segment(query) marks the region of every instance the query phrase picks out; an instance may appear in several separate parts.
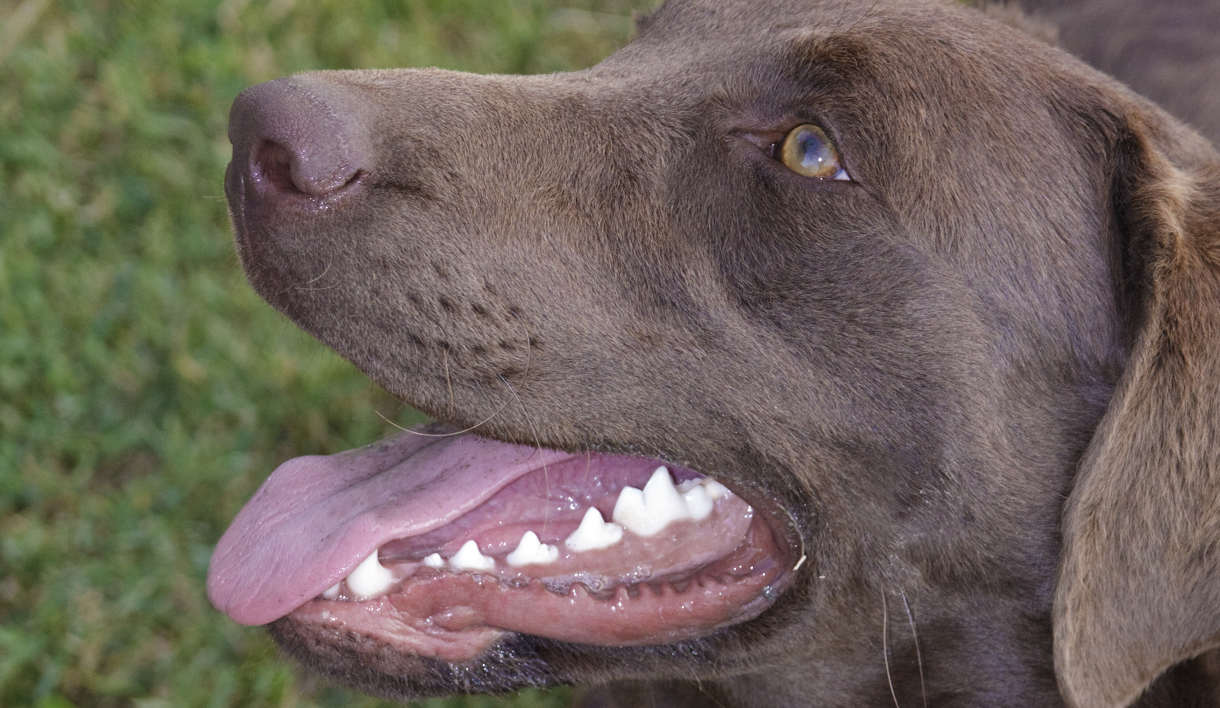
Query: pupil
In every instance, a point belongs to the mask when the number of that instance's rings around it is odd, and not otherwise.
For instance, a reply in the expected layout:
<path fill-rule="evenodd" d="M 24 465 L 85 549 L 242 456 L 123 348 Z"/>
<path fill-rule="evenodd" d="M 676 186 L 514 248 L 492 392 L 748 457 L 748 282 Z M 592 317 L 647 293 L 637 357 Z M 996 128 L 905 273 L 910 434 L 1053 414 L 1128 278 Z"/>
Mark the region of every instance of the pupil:
<path fill-rule="evenodd" d="M 803 151 L 803 158 L 802 162 L 807 166 L 821 166 L 825 158 L 824 151 L 824 144 L 817 135 L 811 132 L 806 132 L 801 139 Z"/>

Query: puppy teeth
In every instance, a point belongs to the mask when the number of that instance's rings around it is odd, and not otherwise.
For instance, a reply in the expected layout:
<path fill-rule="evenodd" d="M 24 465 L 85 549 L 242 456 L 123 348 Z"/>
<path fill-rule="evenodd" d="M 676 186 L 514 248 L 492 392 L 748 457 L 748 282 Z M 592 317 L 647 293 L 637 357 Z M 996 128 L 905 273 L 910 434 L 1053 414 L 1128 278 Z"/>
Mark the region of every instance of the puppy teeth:
<path fill-rule="evenodd" d="M 481 553 L 476 542 L 472 539 L 465 542 L 456 554 L 449 559 L 449 564 L 452 569 L 460 571 L 468 570 L 488 572 L 494 569 L 495 565 L 494 559 Z"/>
<path fill-rule="evenodd" d="M 337 599 L 340 589 L 341 582 L 337 582 L 322 593 L 322 597 L 329 600 Z"/>
<path fill-rule="evenodd" d="M 357 598 L 364 600 L 373 598 L 385 592 L 393 583 L 393 575 L 391 571 L 381 565 L 378 561 L 378 553 L 375 549 L 367 558 L 358 565 L 346 579 L 347 586 Z"/>
<path fill-rule="evenodd" d="M 651 516 L 660 527 L 658 531 L 674 521 L 685 519 L 690 516 L 683 499 L 676 489 L 673 482 L 668 469 L 662 466 L 657 468 L 643 489 L 644 502 Z"/>
<path fill-rule="evenodd" d="M 645 485 L 643 491 L 632 487 L 624 487 L 621 491 L 612 515 L 613 520 L 627 529 L 640 536 L 653 536 L 674 521 L 692 518 L 685 501 L 674 485 L 668 470 L 664 467 L 658 467 Z"/>
<path fill-rule="evenodd" d="M 521 538 L 516 549 L 505 557 L 510 566 L 517 567 L 534 564 L 548 564 L 558 560 L 559 552 L 556 546 L 548 544 L 542 544 L 536 534 L 532 531 L 526 531 Z"/>
<path fill-rule="evenodd" d="M 714 501 L 732 494 L 728 488 L 712 479 L 706 479 L 703 484 L 710 499 Z"/>
<path fill-rule="evenodd" d="M 644 531 L 648 526 L 646 509 L 642 490 L 628 486 L 621 490 L 612 513 L 612 520 L 634 533 L 642 535 Z"/>
<path fill-rule="evenodd" d="M 684 492 L 682 496 L 689 514 L 690 518 L 697 521 L 706 518 L 712 511 L 715 503 L 704 486 L 697 485 Z"/>
<path fill-rule="evenodd" d="M 730 490 L 720 483 L 711 478 L 705 477 L 688 479 L 677 485 L 678 491 L 684 495 L 693 489 L 701 486 L 711 500 L 715 501 L 731 494 Z"/>
<path fill-rule="evenodd" d="M 422 563 L 427 567 L 435 569 L 440 569 L 445 566 L 445 562 L 440 554 L 435 552 L 423 558 Z"/>
<path fill-rule="evenodd" d="M 624 529 L 618 523 L 606 523 L 601 514 L 595 507 L 590 507 L 586 512 L 578 528 L 564 540 L 564 545 L 572 551 L 579 552 L 606 548 L 620 542 Z"/>

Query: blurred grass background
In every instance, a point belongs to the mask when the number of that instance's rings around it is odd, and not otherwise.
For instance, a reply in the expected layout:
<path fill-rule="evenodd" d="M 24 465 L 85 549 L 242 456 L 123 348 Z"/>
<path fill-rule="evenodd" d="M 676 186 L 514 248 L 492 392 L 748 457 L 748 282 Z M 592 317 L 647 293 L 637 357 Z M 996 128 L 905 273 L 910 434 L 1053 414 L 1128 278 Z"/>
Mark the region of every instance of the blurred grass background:
<path fill-rule="evenodd" d="M 228 106 L 244 86 L 305 69 L 432 65 L 482 72 L 537 73 L 585 66 L 603 57 L 631 36 L 631 14 L 652 0 L 401 0 L 385 2 L 250 0 L 0 0 L 0 706 L 377 705 L 370 700 L 303 676 L 275 648 L 262 630 L 238 627 L 209 607 L 203 590 L 211 548 L 239 507 L 277 463 L 295 454 L 332 452 L 371 441 L 392 431 L 376 412 L 406 424 L 416 416 L 263 304 L 245 284 L 233 251 L 221 183 L 230 148 L 224 135 Z M 562 705 L 567 693 L 523 693 L 502 705 Z M 471 698 L 427 706 L 492 706 L 500 701 Z"/>

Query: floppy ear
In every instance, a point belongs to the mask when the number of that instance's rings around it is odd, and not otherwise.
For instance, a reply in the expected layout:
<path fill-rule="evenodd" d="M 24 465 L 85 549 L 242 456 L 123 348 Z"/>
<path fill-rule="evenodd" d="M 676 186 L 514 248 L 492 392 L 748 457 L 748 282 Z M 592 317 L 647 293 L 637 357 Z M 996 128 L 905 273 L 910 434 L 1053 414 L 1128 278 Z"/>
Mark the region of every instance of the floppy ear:
<path fill-rule="evenodd" d="M 1080 707 L 1128 705 L 1166 669 L 1220 644 L 1220 159 L 1208 144 L 1170 124 L 1151 128 L 1137 117 L 1127 119 L 1113 147 L 1113 208 L 1122 272 L 1120 289 L 1129 313 L 1131 350 L 1125 372 L 1082 461 L 1063 519 L 1063 555 L 1054 608 L 1054 642 L 1056 669 L 1062 693 L 1069 704 Z M 1163 144 L 1189 164 L 1174 164 Z"/>

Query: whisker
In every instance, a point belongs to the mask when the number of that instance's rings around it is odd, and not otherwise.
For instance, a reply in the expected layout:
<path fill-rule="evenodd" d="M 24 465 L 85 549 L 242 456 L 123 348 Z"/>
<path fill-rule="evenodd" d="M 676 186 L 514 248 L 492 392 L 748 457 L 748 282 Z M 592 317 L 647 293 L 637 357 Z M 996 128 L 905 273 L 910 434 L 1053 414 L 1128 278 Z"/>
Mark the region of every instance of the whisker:
<path fill-rule="evenodd" d="M 895 707 L 896 708 L 901 708 L 897 697 L 895 688 L 892 677 L 889 659 L 888 646 L 888 609 L 886 596 L 884 588 L 881 593 L 883 616 L 883 657 L 885 668 L 887 681 Z"/>
<path fill-rule="evenodd" d="M 531 435 L 534 440 L 536 450 L 541 452 L 543 448 L 534 422 L 519 395 L 503 374 L 496 376 L 504 386 L 510 391 L 517 402 L 523 417 L 529 427 Z M 532 359 L 532 339 L 527 328 L 522 322 L 522 330 L 525 336 L 526 364 L 522 376 L 528 374 Z M 549 467 L 545 462 L 542 467 L 544 478 L 544 492 L 549 499 Z M 549 521 L 549 504 L 544 515 L 543 526 L 547 525 Z"/>
<path fill-rule="evenodd" d="M 924 708 L 928 706 L 921 652 L 914 619 L 905 591 L 900 588 L 900 592 L 908 618 L 915 644 L 916 655 L 920 681 L 922 701 Z"/>
<path fill-rule="evenodd" d="M 385 422 L 403 432 L 421 437 L 438 438 L 454 437 L 471 432 L 488 423 L 502 413 L 512 401 L 507 399 L 490 415 L 476 423 L 464 429 L 446 433 L 424 433 L 406 428 L 396 423 L 388 418 L 378 410 L 374 409 L 375 413 Z M 528 374 L 532 363 L 531 340 L 527 331 L 523 328 L 526 334 L 526 361 L 522 376 Z M 452 406 L 453 402 L 453 391 L 449 373 L 447 355 L 446 351 L 445 363 L 447 380 Z M 541 450 L 536 431 L 532 431 L 535 438 L 536 449 Z M 500 381 L 508 385 L 503 376 L 498 376 Z M 508 386 L 510 392 L 516 397 L 515 390 Z"/>
<path fill-rule="evenodd" d="M 342 286 L 338 283 L 326 286 L 311 287 L 303 284 L 295 286 L 284 292 L 319 292 L 336 289 Z"/>
<path fill-rule="evenodd" d="M 327 275 L 332 266 L 332 262 L 328 261 L 320 273 L 304 282 L 290 285 L 279 292 L 277 296 L 282 296 L 294 292 L 318 292 L 333 289 L 340 287 L 340 283 L 337 282 L 329 286 L 311 287 L 311 284 L 316 283 Z"/>
<path fill-rule="evenodd" d="M 451 410 L 456 408 L 456 405 L 451 376 L 449 365 L 448 349 L 442 350 L 443 358 L 443 365 L 450 402 Z"/>
<path fill-rule="evenodd" d="M 535 446 L 537 451 L 541 452 L 543 448 L 533 420 L 525 407 L 523 402 L 517 392 L 503 375 L 496 376 L 501 382 L 510 392 L 516 400 L 521 411 L 523 417 L 529 427 L 531 435 L 534 439 Z M 542 467 L 544 478 L 544 495 L 549 499 L 549 467 L 545 462 Z M 544 513 L 544 526 L 548 523 L 549 505 Z"/>
<path fill-rule="evenodd" d="M 301 284 L 302 287 L 310 285 L 320 280 L 328 274 L 332 265 L 332 261 L 327 261 L 322 271 L 316 276 Z"/>
<path fill-rule="evenodd" d="M 489 422 L 501 413 L 512 401 L 507 399 L 498 409 L 484 419 L 467 428 L 456 431 L 444 433 L 426 433 L 409 429 L 398 424 L 388 418 L 378 410 L 374 408 L 374 412 L 385 422 L 403 432 L 421 437 L 440 438 L 459 436 L 473 431 Z"/>

